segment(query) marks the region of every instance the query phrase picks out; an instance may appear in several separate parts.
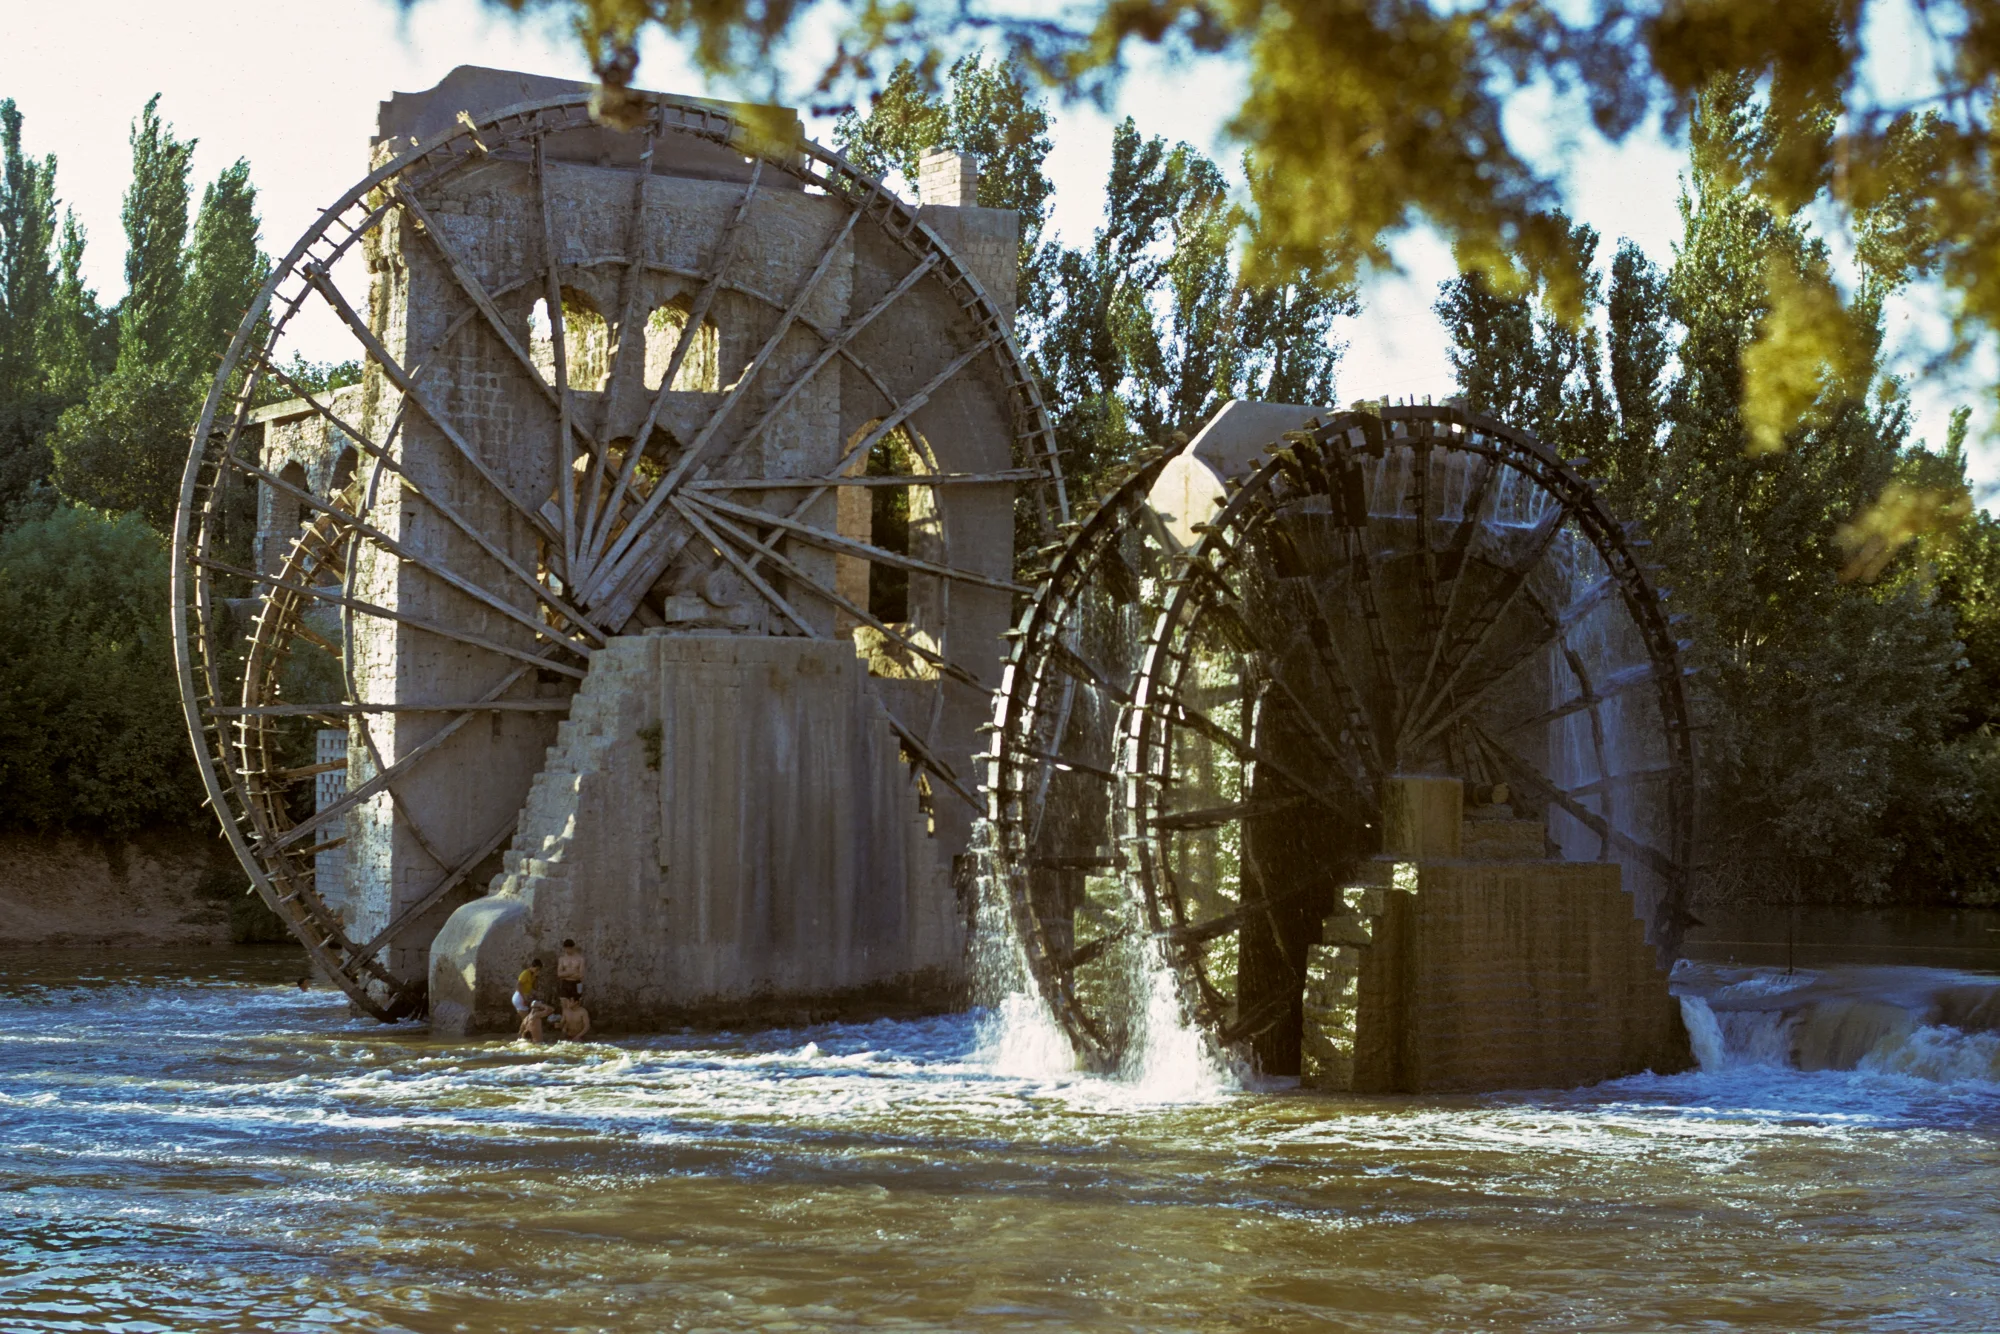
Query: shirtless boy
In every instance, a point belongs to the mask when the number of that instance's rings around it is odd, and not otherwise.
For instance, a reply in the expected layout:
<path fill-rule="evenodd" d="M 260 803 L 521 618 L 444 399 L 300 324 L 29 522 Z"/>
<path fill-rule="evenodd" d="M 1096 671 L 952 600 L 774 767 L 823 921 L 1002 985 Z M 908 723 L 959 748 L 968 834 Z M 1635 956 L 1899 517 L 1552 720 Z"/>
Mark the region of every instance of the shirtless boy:
<path fill-rule="evenodd" d="M 541 1001 L 534 1001 L 523 1018 L 517 1034 L 518 1037 L 539 1044 L 545 1040 L 543 1026 L 545 1017 L 552 1013 L 551 1007 Z"/>
<path fill-rule="evenodd" d="M 579 1036 L 588 1029 L 589 1023 L 587 1012 L 582 1016 L 580 1031 L 572 1035 L 569 1030 L 576 1024 L 572 1019 L 572 1009 L 581 1010 L 585 964 L 584 954 L 572 938 L 563 940 L 557 963 L 557 992 L 562 1010 L 565 1036 Z"/>

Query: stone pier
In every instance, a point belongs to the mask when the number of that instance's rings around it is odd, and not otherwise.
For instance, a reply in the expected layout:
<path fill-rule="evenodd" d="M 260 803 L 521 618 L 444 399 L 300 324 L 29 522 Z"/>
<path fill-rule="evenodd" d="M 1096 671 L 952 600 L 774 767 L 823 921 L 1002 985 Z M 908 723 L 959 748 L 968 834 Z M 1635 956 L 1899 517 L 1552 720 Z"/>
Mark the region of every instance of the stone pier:
<path fill-rule="evenodd" d="M 1680 1013 L 1615 863 L 1559 860 L 1541 820 L 1514 819 L 1504 806 L 1465 812 L 1457 779 L 1396 778 L 1384 793 L 1384 849 L 1343 892 L 1344 910 L 1324 919 L 1321 942 L 1308 950 L 1301 1082 L 1318 1089 L 1372 1093 L 1432 1093 L 1575 1086 L 1650 1070 L 1663 1073 L 1687 1069 L 1693 1061 Z"/>
<path fill-rule="evenodd" d="M 607 1029 L 641 1030 L 739 1017 L 785 1019 L 946 1004 L 962 981 L 965 926 L 954 906 L 950 864 L 933 837 L 888 717 L 850 643 L 798 637 L 663 635 L 619 637 L 597 655 L 525 804 L 503 873 L 488 896 L 458 908 L 431 944 L 429 990 L 433 1032 L 457 1034 L 513 1027 L 509 998 L 517 972 L 538 954 L 549 966 L 565 937 L 577 939 L 588 957 L 587 1006 Z M 544 969 L 545 988 L 553 1000 L 553 966 Z"/>

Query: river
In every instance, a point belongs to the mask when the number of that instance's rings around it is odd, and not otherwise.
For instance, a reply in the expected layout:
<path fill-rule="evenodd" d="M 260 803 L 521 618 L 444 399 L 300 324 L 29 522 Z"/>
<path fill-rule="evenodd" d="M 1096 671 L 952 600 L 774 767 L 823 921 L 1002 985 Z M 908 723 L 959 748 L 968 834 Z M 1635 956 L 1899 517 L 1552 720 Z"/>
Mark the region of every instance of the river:
<path fill-rule="evenodd" d="M 1989 1024 L 1995 979 L 1916 968 L 1806 972 L 1685 965 L 1677 976 L 1706 1069 L 1576 1090 L 1458 1098 L 1346 1098 L 1244 1088 L 1198 1061 L 1133 1083 L 1062 1073 L 1032 1022 L 993 1015 L 554 1045 L 445 1041 L 352 1019 L 335 993 L 297 990 L 294 952 L 245 950 L 0 959 L 0 1330 L 782 1330 L 863 1327 L 968 1330 L 1944 1329 L 2000 1326 L 2000 1037 Z"/>

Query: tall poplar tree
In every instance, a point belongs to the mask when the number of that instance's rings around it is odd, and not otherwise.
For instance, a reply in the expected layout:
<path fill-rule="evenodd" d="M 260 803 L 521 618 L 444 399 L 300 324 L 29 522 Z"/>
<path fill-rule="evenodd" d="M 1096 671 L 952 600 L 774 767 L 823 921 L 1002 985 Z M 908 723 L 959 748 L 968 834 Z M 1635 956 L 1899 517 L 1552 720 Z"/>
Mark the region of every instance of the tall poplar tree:
<path fill-rule="evenodd" d="M 186 275 L 186 244 L 190 198 L 189 171 L 195 140 L 179 141 L 158 114 L 159 94 L 155 94 L 145 105 L 130 134 L 133 177 L 125 195 L 121 216 L 127 244 L 124 270 L 128 290 L 120 306 L 120 370 L 165 368 L 174 362 Z"/>
<path fill-rule="evenodd" d="M 240 158 L 205 189 L 188 248 L 175 337 L 178 372 L 205 385 L 214 373 L 216 358 L 226 349 L 251 302 L 270 270 L 270 259 L 258 246 L 259 232 L 255 187 L 250 183 L 248 163 Z"/>
<path fill-rule="evenodd" d="M 1049 274 L 1043 235 L 1054 187 L 1043 166 L 1051 145 L 1047 111 L 1014 64 L 973 54 L 955 61 L 942 88 L 932 87 L 914 64 L 898 63 L 865 116 L 850 112 L 837 121 L 834 140 L 841 151 L 863 169 L 881 176 L 899 172 L 913 186 L 923 155 L 936 150 L 970 153 L 981 163 L 977 197 L 980 207 L 1012 209 L 1019 214 L 1021 226 L 1017 306 L 1026 342 L 1047 315 Z"/>
<path fill-rule="evenodd" d="M 1356 309 L 1352 288 L 1300 270 L 1250 270 L 1243 255 L 1259 219 L 1236 202 L 1218 166 L 1189 145 L 1143 136 L 1129 117 L 1115 129 L 1105 195 L 1106 220 L 1085 247 L 1063 248 L 1055 259 L 1052 310 L 1043 338 L 1030 350 L 1047 384 L 1067 465 L 1087 480 L 1178 434 L 1191 433 L 1231 397 L 1315 404 L 1332 402 L 1341 347 L 1331 334 L 1335 319 Z"/>
<path fill-rule="evenodd" d="M 250 300 L 268 272 L 269 260 L 257 247 L 258 221 L 247 164 L 237 161 L 206 188 L 190 241 L 188 176 L 193 141 L 181 141 L 158 115 L 158 97 L 149 100 L 131 131 L 133 178 L 125 199 L 128 293 L 120 306 L 116 369 L 92 388 L 87 399 L 64 413 L 50 437 L 55 485 L 69 499 L 108 510 L 137 512 L 159 528 L 171 524 L 192 426 L 216 364 Z"/>
<path fill-rule="evenodd" d="M 54 156 L 35 161 L 24 154 L 22 143 L 23 117 L 12 99 L 0 100 L 0 400 L 14 402 L 42 391 L 38 341 L 54 286 L 52 247 L 55 233 Z"/>
<path fill-rule="evenodd" d="M 1475 276 L 1446 283 L 1438 308 L 1455 337 L 1454 368 L 1472 405 L 1526 425 L 1610 479 L 1610 499 L 1621 518 L 1639 519 L 1654 539 L 1676 611 L 1690 613 L 1702 776 L 1703 893 L 1710 899 L 1831 897 L 1860 902 L 1889 894 L 1910 854 L 1911 811 L 1941 811 L 1965 772 L 1947 749 L 1960 709 L 1952 615 L 1910 550 L 1890 551 L 1871 583 L 1855 580 L 1844 536 L 1904 466 L 1908 410 L 1899 386 L 1881 374 L 1880 302 L 1889 279 L 1864 270 L 1854 308 L 1873 321 L 1864 359 L 1838 374 L 1822 374 L 1782 449 L 1764 449 L 1743 408 L 1744 367 L 1775 311 L 1769 284 L 1826 280 L 1832 260 L 1798 215 L 1758 194 L 1745 163 L 1770 149 L 1769 113 L 1748 79 L 1723 79 L 1697 103 L 1675 265 L 1663 275 L 1628 245 L 1613 259 L 1608 302 L 1587 282 L 1583 323 L 1566 322 L 1542 292 L 1502 300 Z M 1586 273 L 1595 237 L 1571 231 Z M 1597 353 L 1595 318 L 1608 314 L 1608 347 Z"/>

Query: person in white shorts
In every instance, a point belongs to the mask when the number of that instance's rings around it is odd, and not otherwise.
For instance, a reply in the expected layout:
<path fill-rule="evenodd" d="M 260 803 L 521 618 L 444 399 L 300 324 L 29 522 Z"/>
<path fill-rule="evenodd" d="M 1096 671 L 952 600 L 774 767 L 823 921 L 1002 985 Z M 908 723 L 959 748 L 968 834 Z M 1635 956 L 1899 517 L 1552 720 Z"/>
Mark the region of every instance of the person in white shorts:
<path fill-rule="evenodd" d="M 537 957 L 532 960 L 529 966 L 518 975 L 517 988 L 511 999 L 517 1015 L 526 1018 L 534 1002 L 539 970 L 543 962 Z"/>

